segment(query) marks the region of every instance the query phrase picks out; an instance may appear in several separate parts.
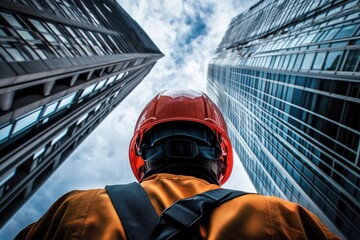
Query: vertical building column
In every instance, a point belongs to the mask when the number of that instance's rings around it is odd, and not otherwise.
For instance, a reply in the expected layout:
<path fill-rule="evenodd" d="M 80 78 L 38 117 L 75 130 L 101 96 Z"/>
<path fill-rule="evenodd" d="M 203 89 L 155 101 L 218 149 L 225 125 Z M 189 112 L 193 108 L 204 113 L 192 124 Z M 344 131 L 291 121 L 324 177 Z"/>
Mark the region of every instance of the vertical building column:
<path fill-rule="evenodd" d="M 13 90 L 12 92 L 8 92 L 6 93 L 0 94 L 0 110 L 5 111 L 9 110 L 11 107 L 13 102 L 14 94 L 15 93 Z"/>
<path fill-rule="evenodd" d="M 44 85 L 44 96 L 46 96 L 50 95 L 51 92 L 55 83 L 55 81 L 49 81 L 51 82 L 46 82 Z"/>

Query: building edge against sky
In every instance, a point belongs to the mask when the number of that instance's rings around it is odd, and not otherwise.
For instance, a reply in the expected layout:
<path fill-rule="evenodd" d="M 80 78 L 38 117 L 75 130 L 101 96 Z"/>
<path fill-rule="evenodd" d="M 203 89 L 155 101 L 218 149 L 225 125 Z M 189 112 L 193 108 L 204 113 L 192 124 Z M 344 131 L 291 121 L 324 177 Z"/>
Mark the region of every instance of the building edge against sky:
<path fill-rule="evenodd" d="M 360 236 L 360 162 L 359 158 L 360 114 L 360 15 L 360 5 L 358 0 L 345 1 L 315 0 L 298 1 L 294 0 L 286 1 L 261 0 L 249 9 L 232 20 L 213 58 L 208 65 L 207 90 L 223 112 L 228 123 L 232 142 L 237 153 L 258 192 L 267 195 L 275 195 L 299 203 L 312 211 L 333 231 L 343 238 L 356 239 Z"/>
<path fill-rule="evenodd" d="M 135 21 L 114 0 L 81 1 L 31 0 L 7 1 L 0 1 L 0 174 L 0 227 L 5 223 L 92 131 L 144 78 L 151 70 L 154 65 L 163 55 L 153 42 Z"/>

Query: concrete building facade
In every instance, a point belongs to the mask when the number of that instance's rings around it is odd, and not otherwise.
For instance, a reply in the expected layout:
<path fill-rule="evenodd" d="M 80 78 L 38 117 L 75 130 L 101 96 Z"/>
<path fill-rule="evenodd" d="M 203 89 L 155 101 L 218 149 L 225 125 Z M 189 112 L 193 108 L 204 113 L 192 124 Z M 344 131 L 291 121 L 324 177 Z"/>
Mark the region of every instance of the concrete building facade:
<path fill-rule="evenodd" d="M 82 1 L 68 0 L 6 0 L 0 2 L 0 211 L 0 225 L 4 224 L 12 215 L 39 187 L 91 132 L 144 78 L 163 54 L 135 21 L 113 0 Z"/>

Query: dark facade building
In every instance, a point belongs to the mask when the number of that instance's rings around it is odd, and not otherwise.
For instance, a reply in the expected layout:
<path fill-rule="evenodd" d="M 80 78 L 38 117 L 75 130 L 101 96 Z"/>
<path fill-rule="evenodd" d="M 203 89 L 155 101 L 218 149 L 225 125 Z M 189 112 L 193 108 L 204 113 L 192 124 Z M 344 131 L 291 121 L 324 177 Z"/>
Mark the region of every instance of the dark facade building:
<path fill-rule="evenodd" d="M 4 224 L 11 216 L 55 170 L 84 139 L 143 79 L 150 71 L 156 62 L 163 54 L 140 27 L 114 0 L 81 1 L 77 0 L 2 0 L 0 4 L 0 225 Z"/>
<path fill-rule="evenodd" d="M 208 65 L 208 93 L 213 96 L 226 116 L 233 144 L 258 193 L 278 196 L 299 203 L 314 212 L 333 231 L 344 238 L 358 239 L 360 235 L 360 149 L 359 145 L 360 127 L 360 5 L 358 0 L 306 0 L 302 1 L 290 0 L 261 0 L 249 9 L 232 20 L 217 50 L 216 55 Z"/>

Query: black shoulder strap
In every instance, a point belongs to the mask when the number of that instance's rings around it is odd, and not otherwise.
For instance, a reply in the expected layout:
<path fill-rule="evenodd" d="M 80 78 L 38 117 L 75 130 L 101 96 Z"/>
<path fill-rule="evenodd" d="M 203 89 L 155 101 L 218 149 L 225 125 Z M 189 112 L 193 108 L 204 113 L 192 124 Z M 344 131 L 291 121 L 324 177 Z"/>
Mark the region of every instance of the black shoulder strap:
<path fill-rule="evenodd" d="M 168 208 L 164 210 L 160 217 L 159 223 L 158 223 L 151 236 L 151 239 L 177 239 L 178 236 L 189 230 L 194 226 L 198 225 L 201 221 L 211 213 L 213 209 L 225 202 L 248 193 L 234 190 L 219 188 L 220 189 L 211 190 L 194 196 L 190 198 L 178 200 L 178 201 Z"/>
<path fill-rule="evenodd" d="M 107 191 L 118 214 L 125 229 L 128 239 L 134 240 L 147 239 L 173 239 L 200 223 L 211 211 L 219 205 L 236 197 L 247 194 L 247 193 L 239 191 L 220 188 L 202 193 L 186 199 L 179 200 L 167 209 L 165 209 L 159 219 L 146 193 L 138 183 L 132 183 L 125 185 L 106 186 Z"/>
<path fill-rule="evenodd" d="M 148 239 L 153 230 L 156 226 L 159 218 L 148 197 L 146 193 L 139 183 L 133 181 L 133 183 L 122 185 L 114 185 L 105 187 L 117 213 L 121 220 L 123 226 L 127 235 L 127 239 L 134 240 L 141 240 Z"/>

